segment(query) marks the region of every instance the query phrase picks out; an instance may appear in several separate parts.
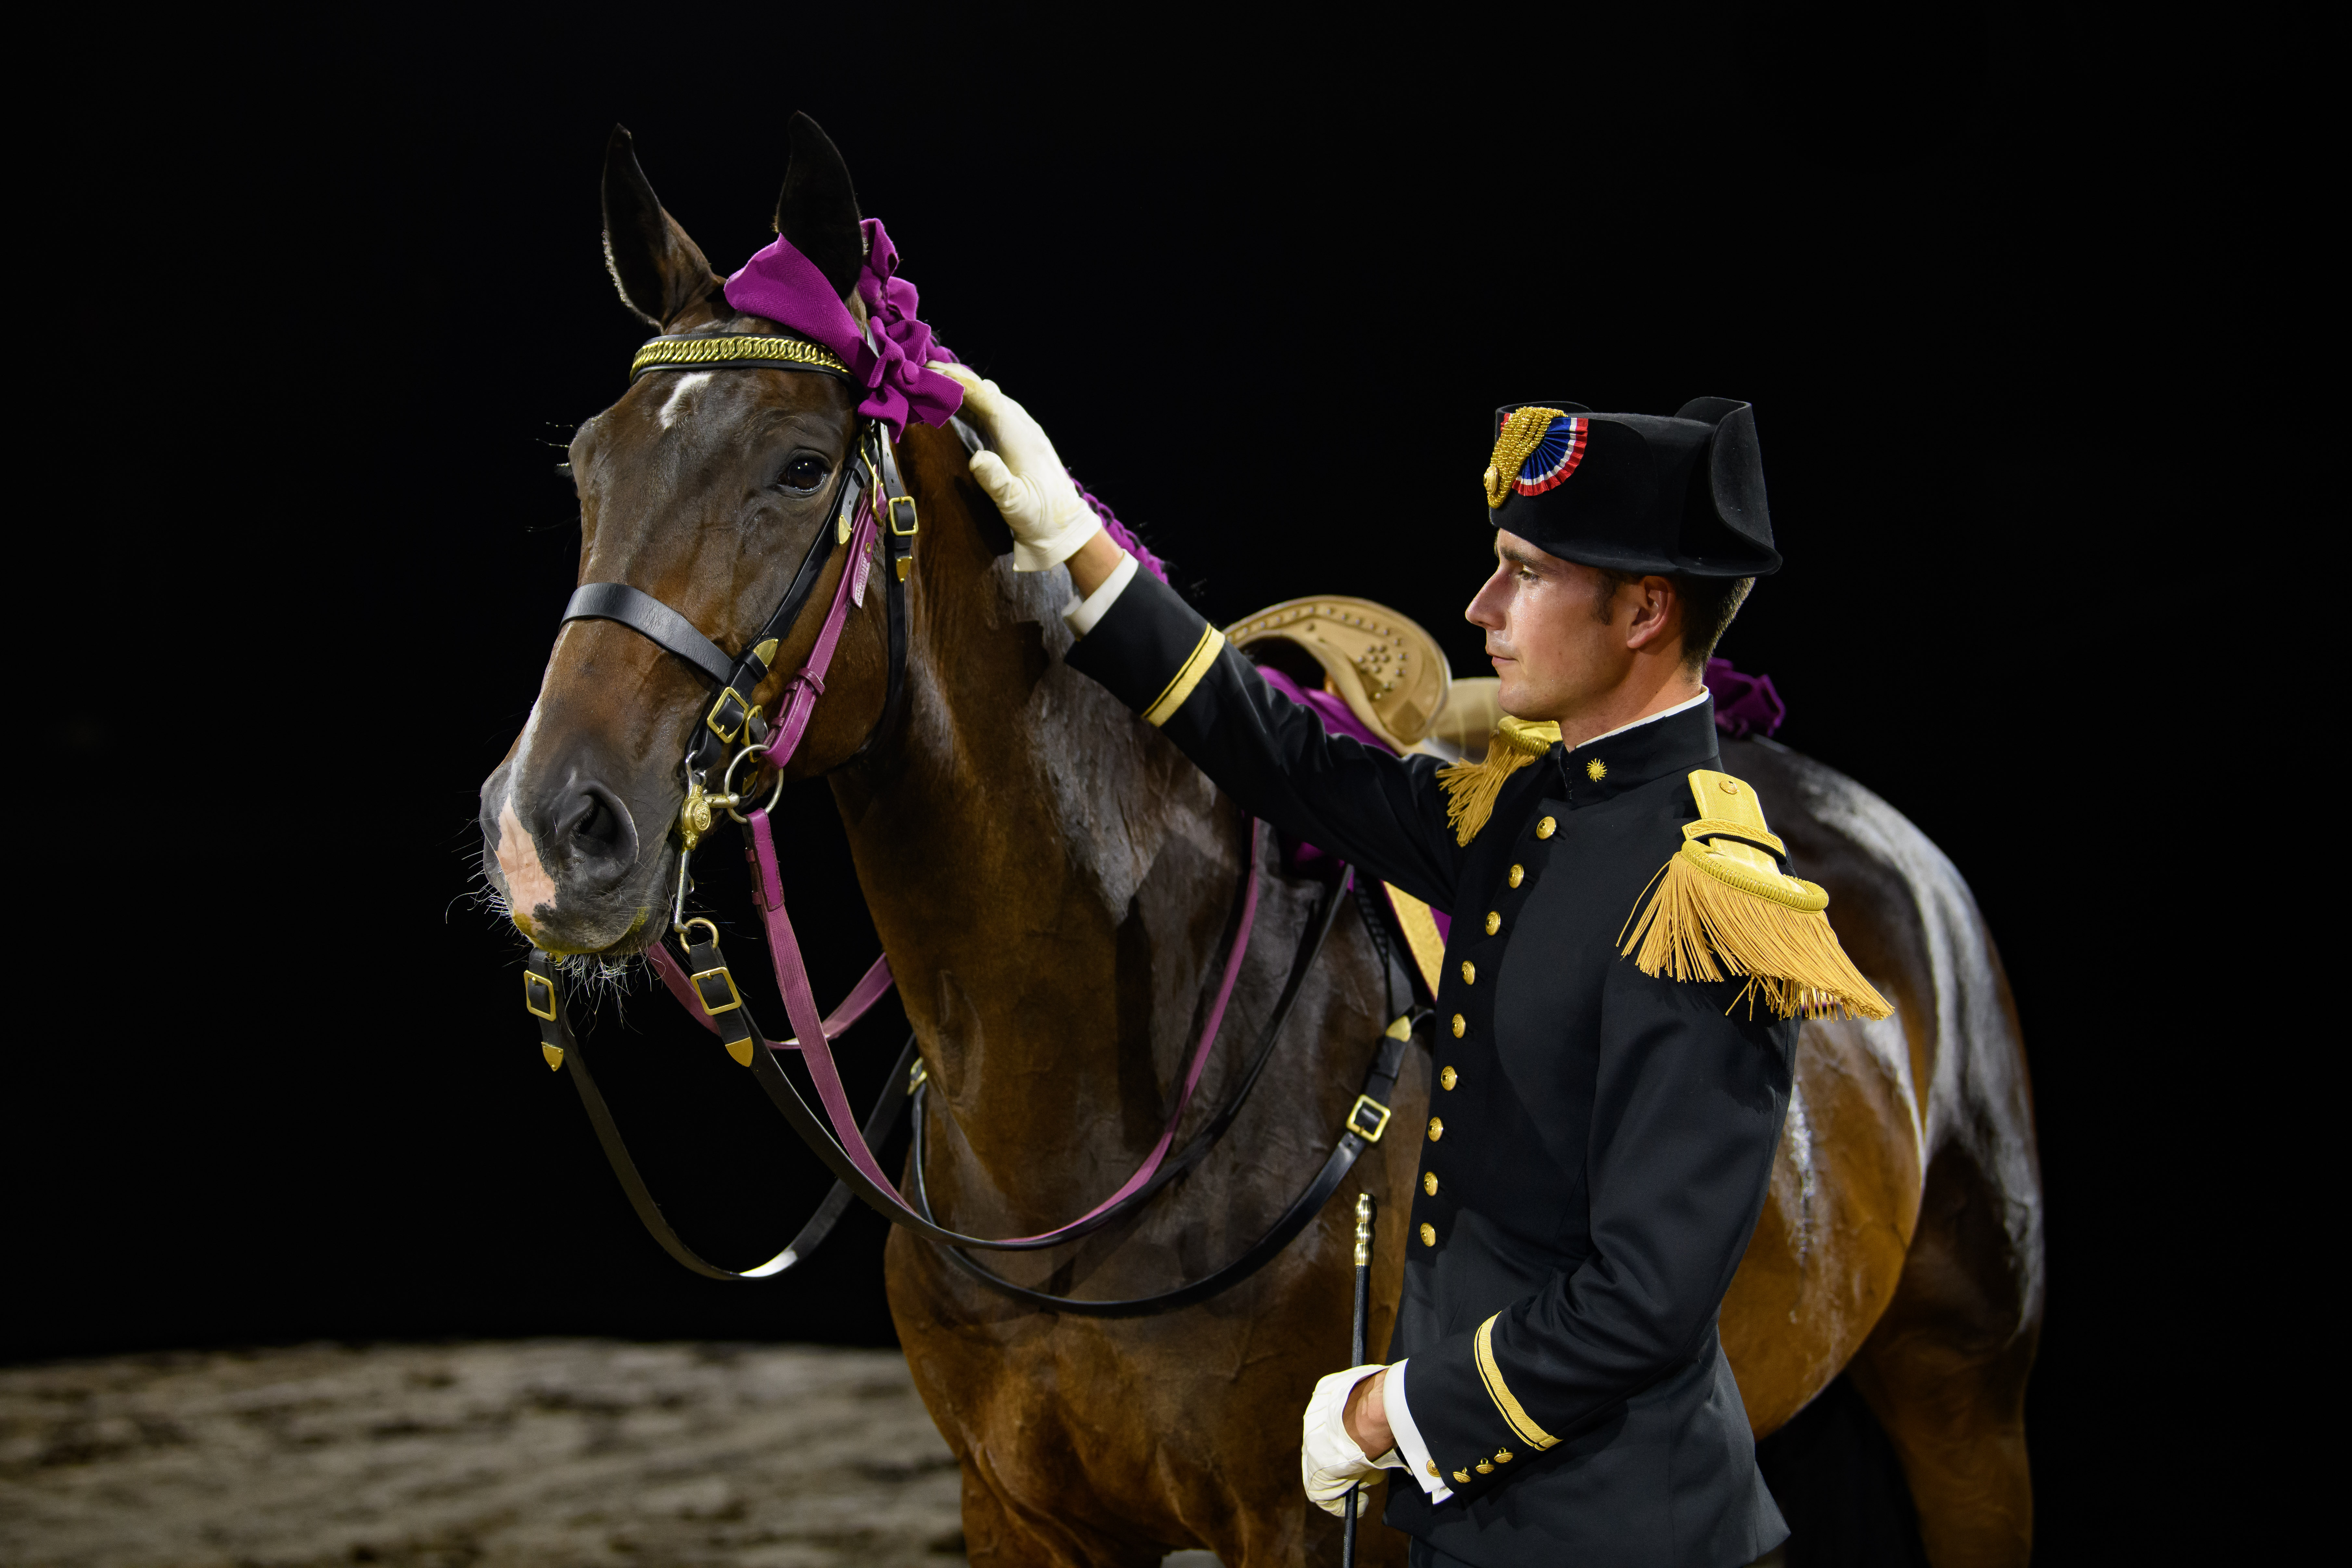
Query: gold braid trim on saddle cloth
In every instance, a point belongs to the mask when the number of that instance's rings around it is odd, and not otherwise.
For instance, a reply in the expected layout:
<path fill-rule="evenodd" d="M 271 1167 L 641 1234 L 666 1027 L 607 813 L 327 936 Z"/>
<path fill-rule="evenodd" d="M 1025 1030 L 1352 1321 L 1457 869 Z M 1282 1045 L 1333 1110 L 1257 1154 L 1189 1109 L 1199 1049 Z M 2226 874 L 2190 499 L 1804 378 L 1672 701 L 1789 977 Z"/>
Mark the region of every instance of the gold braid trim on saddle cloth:
<path fill-rule="evenodd" d="M 1466 846 L 1489 819 L 1504 783 L 1519 768 L 1547 754 L 1561 737 L 1557 722 L 1529 722 L 1505 716 L 1498 719 L 1484 758 L 1477 762 L 1459 761 L 1440 768 L 1437 777 L 1448 794 L 1447 820 L 1455 832 L 1458 846 Z"/>
<path fill-rule="evenodd" d="M 1621 931 L 1622 948 L 1646 975 L 1709 982 L 1746 975 L 1740 997 L 1760 994 L 1770 1010 L 1781 1017 L 1837 1016 L 1877 1019 L 1894 1010 L 1846 956 L 1825 914 L 1829 896 L 1820 886 L 1781 873 L 1773 855 L 1786 853 L 1781 840 L 1770 834 L 1752 787 L 1725 773 L 1697 769 L 1687 776 L 1700 819 L 1683 826 L 1684 844 L 1653 879 L 1655 896 Z"/>

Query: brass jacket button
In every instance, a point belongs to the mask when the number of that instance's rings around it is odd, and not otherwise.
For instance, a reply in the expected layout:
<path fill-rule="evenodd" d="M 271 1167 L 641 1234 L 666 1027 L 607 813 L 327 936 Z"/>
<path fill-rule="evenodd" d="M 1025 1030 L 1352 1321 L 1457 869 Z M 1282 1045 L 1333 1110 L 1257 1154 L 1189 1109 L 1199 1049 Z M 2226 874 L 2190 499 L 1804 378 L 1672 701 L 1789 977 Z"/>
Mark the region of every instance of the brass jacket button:
<path fill-rule="evenodd" d="M 1462 1014 L 1454 1015 L 1451 1023 L 1452 1031 L 1454 1037 L 1459 1038 L 1464 1037 L 1466 1027 L 1466 1021 Z"/>
<path fill-rule="evenodd" d="M 1426 1172 L 1422 1178 L 1422 1185 L 1425 1194 L 1433 1196 L 1439 1189 L 1439 1180 L 1433 1172 Z"/>
<path fill-rule="evenodd" d="M 1524 876 L 1524 867 L 1515 863 L 1509 869 L 1507 877 L 1508 886 L 1515 889 L 1521 885 Z"/>
<path fill-rule="evenodd" d="M 1454 1480 L 1458 1483 L 1466 1484 L 1471 1477 L 1468 1471 L 1457 1469 L 1452 1473 Z"/>
<path fill-rule="evenodd" d="M 1492 1462 L 1481 1459 L 1475 1468 L 1478 1473 L 1485 1474 L 1491 1474 L 1495 1468 Z"/>
<path fill-rule="evenodd" d="M 1430 1475 L 1436 1477 L 1440 1475 L 1438 1466 L 1433 1461 L 1425 1462 L 1425 1468 Z"/>
<path fill-rule="evenodd" d="M 1458 1079 L 1456 1069 L 1449 1064 L 1442 1068 L 1439 1077 L 1442 1087 L 1449 1091 L 1455 1088 Z"/>
<path fill-rule="evenodd" d="M 1485 924 L 1486 933 L 1491 936 L 1498 931 L 1501 922 L 1501 918 L 1498 911 L 1489 911 L 1486 918 Z"/>
<path fill-rule="evenodd" d="M 1547 816 L 1539 820 L 1536 829 L 1536 837 L 1539 839 L 1547 839 L 1554 835 L 1557 827 L 1556 818 Z"/>
<path fill-rule="evenodd" d="M 1428 1138 L 1433 1142 L 1441 1140 L 1444 1131 L 1444 1127 L 1441 1118 L 1432 1117 L 1428 1126 Z"/>
<path fill-rule="evenodd" d="M 1461 973 L 1465 984 L 1475 984 L 1476 972 L 1475 965 L 1472 962 L 1465 960 L 1461 963 Z"/>
<path fill-rule="evenodd" d="M 1424 1222 L 1419 1226 L 1419 1235 L 1423 1246 L 1434 1247 L 1437 1237 L 1433 1225 Z"/>
<path fill-rule="evenodd" d="M 1501 1448 L 1496 1451 L 1494 1457 L 1495 1462 L 1498 1464 L 1507 1464 L 1511 1461 L 1514 1457 L 1511 1451 L 1507 1448 Z"/>

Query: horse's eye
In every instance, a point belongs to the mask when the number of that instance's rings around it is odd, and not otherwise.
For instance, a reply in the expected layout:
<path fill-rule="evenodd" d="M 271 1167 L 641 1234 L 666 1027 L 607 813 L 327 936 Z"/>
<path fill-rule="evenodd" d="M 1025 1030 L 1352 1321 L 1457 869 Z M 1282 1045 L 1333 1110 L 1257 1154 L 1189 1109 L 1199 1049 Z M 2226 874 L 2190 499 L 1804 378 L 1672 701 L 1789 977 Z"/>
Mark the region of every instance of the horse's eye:
<path fill-rule="evenodd" d="M 803 454 L 795 456 L 787 462 L 777 481 L 779 487 L 792 492 L 804 495 L 814 493 L 825 479 L 828 470 L 824 461 L 816 457 Z"/>

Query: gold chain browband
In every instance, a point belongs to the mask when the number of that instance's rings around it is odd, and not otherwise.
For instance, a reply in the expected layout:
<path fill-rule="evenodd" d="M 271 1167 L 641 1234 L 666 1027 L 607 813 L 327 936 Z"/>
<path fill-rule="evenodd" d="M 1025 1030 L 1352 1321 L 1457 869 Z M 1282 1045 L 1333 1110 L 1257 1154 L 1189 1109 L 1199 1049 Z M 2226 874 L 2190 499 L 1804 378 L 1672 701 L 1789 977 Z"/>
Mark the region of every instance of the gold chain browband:
<path fill-rule="evenodd" d="M 749 362 L 782 362 L 848 376 L 850 368 L 835 353 L 824 346 L 796 337 L 734 335 L 701 338 L 657 338 L 643 345 L 631 362 L 631 380 L 647 370 Z"/>

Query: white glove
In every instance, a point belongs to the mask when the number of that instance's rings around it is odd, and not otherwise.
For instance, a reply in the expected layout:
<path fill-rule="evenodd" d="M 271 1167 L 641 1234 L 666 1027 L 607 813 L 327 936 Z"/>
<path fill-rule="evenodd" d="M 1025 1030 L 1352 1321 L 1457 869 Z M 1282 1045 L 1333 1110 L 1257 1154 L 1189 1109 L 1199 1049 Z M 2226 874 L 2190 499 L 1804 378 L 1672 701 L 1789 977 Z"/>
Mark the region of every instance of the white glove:
<path fill-rule="evenodd" d="M 1045 432 L 1021 405 L 1005 395 L 994 382 L 982 379 L 961 364 L 933 362 L 928 368 L 956 381 L 966 389 L 961 413 L 974 420 L 993 447 L 976 452 L 970 458 L 971 472 L 1003 517 L 1014 538 L 1013 564 L 1017 572 L 1041 572 L 1060 564 L 1085 544 L 1102 525 L 1080 497 Z"/>
<path fill-rule="evenodd" d="M 1380 1363 L 1357 1367 L 1321 1378 L 1304 1413 L 1301 1465 L 1303 1487 L 1309 1500 L 1333 1516 L 1344 1515 L 1344 1499 L 1352 1485 L 1378 1475 L 1382 1467 L 1367 1458 L 1344 1426 L 1343 1413 L 1349 1395 L 1360 1381 L 1385 1369 Z"/>

